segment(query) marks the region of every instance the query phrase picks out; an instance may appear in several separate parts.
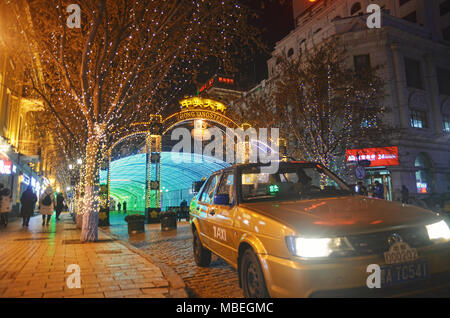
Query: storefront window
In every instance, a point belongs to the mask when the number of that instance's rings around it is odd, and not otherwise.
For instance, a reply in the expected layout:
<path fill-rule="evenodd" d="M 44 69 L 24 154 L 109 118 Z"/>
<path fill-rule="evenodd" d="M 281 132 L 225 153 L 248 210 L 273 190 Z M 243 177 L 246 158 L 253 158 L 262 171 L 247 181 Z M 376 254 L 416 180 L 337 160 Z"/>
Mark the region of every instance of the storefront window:
<path fill-rule="evenodd" d="M 427 118 L 427 114 L 425 111 L 417 110 L 411 110 L 411 126 L 414 128 L 428 128 Z"/>
<path fill-rule="evenodd" d="M 450 115 L 446 116 L 444 116 L 443 119 L 443 126 L 444 132 L 450 133 Z"/>
<path fill-rule="evenodd" d="M 431 170 L 432 166 L 430 161 L 428 157 L 424 154 L 419 154 L 415 160 L 416 176 L 416 184 L 418 193 L 430 193 L 431 191 L 432 174 Z"/>

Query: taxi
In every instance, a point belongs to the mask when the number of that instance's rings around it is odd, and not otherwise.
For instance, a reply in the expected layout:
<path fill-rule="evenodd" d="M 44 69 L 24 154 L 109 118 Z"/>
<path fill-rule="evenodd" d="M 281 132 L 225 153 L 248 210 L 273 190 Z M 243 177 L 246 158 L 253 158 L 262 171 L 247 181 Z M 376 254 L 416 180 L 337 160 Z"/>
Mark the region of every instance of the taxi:
<path fill-rule="evenodd" d="M 320 164 L 309 162 L 281 162 L 276 173 L 267 172 L 263 164 L 240 164 L 213 173 L 204 184 L 190 205 L 190 220 L 193 236 L 193 251 L 196 264 L 205 268 L 211 262 L 211 252 L 222 258 L 238 271 L 240 285 L 246 297 L 368 297 L 441 295 L 450 291 L 450 232 L 447 219 L 434 212 L 417 207 L 357 195 L 337 176 Z"/>

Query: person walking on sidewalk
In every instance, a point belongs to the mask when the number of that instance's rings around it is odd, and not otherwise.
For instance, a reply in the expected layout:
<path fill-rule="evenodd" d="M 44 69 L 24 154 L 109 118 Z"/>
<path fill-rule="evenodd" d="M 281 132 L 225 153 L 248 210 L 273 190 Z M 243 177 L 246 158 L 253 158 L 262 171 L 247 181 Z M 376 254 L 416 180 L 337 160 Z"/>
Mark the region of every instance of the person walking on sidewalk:
<path fill-rule="evenodd" d="M 30 184 L 22 195 L 20 200 L 21 204 L 21 214 L 23 219 L 23 223 L 22 226 L 27 227 L 28 227 L 31 216 L 33 216 L 35 205 L 37 201 L 37 197 L 33 191 L 31 186 Z"/>
<path fill-rule="evenodd" d="M 64 198 L 62 194 L 63 193 L 58 193 L 56 199 L 56 209 L 55 207 L 56 213 L 56 220 L 60 220 L 59 217 L 64 207 Z"/>
<path fill-rule="evenodd" d="M 409 200 L 409 192 L 408 188 L 404 185 L 402 185 L 401 193 L 402 203 L 403 204 L 408 204 Z"/>
<path fill-rule="evenodd" d="M 11 210 L 11 206 L 12 202 L 11 197 L 11 192 L 8 188 L 4 188 L 2 183 L 1 185 L 0 183 L 0 224 L 5 226 L 5 228 L 8 224 L 8 215 Z"/>
<path fill-rule="evenodd" d="M 47 225 L 50 223 L 51 215 L 53 214 L 55 203 L 54 193 L 53 190 L 50 185 L 49 185 L 41 196 L 39 202 L 40 213 L 42 216 L 42 226 Z"/>
<path fill-rule="evenodd" d="M 384 199 L 384 187 L 379 181 L 375 181 L 374 194 L 375 198 Z"/>

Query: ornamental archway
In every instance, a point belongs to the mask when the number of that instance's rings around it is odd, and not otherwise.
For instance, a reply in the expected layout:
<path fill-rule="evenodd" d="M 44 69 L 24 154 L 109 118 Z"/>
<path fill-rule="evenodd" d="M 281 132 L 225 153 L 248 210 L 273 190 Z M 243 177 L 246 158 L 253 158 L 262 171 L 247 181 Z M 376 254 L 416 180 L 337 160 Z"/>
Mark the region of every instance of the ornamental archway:
<path fill-rule="evenodd" d="M 101 172 L 100 181 L 106 185 L 107 191 L 106 202 L 107 210 L 117 209 L 117 202 L 127 201 L 127 210 L 146 214 L 148 220 L 164 208 L 174 203 L 179 204 L 180 196 L 167 196 L 175 187 L 170 180 L 175 180 L 179 184 L 187 184 L 193 181 L 197 181 L 213 172 L 229 165 L 225 162 L 221 163 L 202 155 L 194 154 L 176 154 L 184 164 L 180 166 L 170 161 L 174 154 L 168 155 L 168 151 L 163 151 L 163 137 L 175 127 L 198 121 L 204 121 L 221 128 L 224 132 L 227 128 L 237 128 L 241 127 L 236 121 L 225 114 L 226 107 L 223 103 L 210 99 L 196 97 L 180 100 L 180 111 L 176 112 L 165 118 L 158 115 L 151 116 L 147 122 L 137 122 L 114 134 L 115 139 L 109 142 L 110 146 L 107 152 L 108 157 L 106 169 Z M 128 156 L 117 155 L 121 145 L 133 145 L 133 149 Z M 185 199 L 190 197 L 186 193 L 182 193 L 181 189 L 175 189 L 180 190 L 181 198 Z"/>

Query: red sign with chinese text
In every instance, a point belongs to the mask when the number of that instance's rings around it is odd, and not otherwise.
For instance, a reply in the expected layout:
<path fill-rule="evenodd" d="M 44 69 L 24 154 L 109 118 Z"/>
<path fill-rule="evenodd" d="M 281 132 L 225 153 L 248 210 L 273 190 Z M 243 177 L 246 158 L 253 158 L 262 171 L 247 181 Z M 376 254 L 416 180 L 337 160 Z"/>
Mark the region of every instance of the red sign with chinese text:
<path fill-rule="evenodd" d="M 354 149 L 346 150 L 346 161 L 349 162 L 355 162 L 355 163 L 359 160 L 369 160 L 371 163 L 370 167 L 387 166 L 395 166 L 399 165 L 398 151 L 398 147 L 394 146 L 395 147 L 382 147 L 374 148 Z"/>
<path fill-rule="evenodd" d="M 7 160 L 0 159 L 0 174 L 11 174 L 12 168 L 12 162 Z"/>

